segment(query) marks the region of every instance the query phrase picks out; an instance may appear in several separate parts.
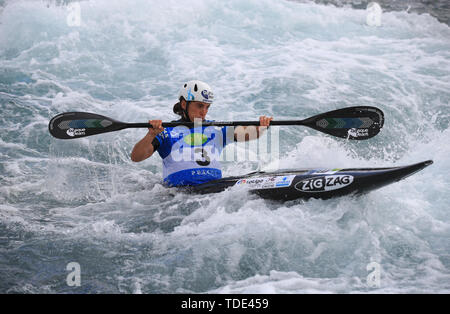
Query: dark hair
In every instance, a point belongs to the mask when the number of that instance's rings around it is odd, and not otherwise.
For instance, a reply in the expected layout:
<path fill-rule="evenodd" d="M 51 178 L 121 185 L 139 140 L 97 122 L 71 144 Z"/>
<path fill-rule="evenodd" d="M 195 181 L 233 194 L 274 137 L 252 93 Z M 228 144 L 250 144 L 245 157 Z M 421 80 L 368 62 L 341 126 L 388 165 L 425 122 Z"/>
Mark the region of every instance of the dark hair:
<path fill-rule="evenodd" d="M 181 104 L 182 100 L 184 100 L 186 99 L 182 96 L 181 96 L 178 103 L 175 104 L 173 108 L 173 112 L 178 115 L 182 117 L 182 119 L 189 120 L 187 112 L 189 105 L 190 102 L 186 102 L 186 110 L 182 108 Z"/>
<path fill-rule="evenodd" d="M 174 113 L 183 117 L 184 115 L 184 111 L 182 107 L 181 108 L 181 103 L 179 102 L 174 105 L 173 110 Z"/>

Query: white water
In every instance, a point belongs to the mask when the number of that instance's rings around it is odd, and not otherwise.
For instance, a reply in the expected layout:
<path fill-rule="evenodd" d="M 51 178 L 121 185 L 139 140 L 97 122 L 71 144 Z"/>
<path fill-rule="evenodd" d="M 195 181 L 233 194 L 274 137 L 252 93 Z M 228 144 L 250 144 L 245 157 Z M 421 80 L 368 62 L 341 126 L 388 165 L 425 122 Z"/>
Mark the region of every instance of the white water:
<path fill-rule="evenodd" d="M 419 292 L 446 293 L 450 292 L 449 219 L 450 187 L 448 172 L 450 165 L 449 125 L 450 117 L 450 28 L 430 16 L 400 12 L 384 13 L 381 27 L 366 26 L 366 11 L 276 0 L 222 1 L 201 0 L 152 2 L 142 1 L 80 1 L 80 26 L 67 25 L 68 7 L 49 5 L 45 1 L 11 1 L 0 14 L 0 171 L 0 292 L 131 292 L 280 293 Z M 214 195 L 189 196 L 161 186 L 161 160 L 157 156 L 136 165 L 128 158 L 133 145 L 145 135 L 145 130 L 128 130 L 71 141 L 58 141 L 48 134 L 47 125 L 50 118 L 63 111 L 92 111 L 128 122 L 144 122 L 151 118 L 173 120 L 172 108 L 181 83 L 193 78 L 210 82 L 217 98 L 208 116 L 216 120 L 255 120 L 261 114 L 273 115 L 277 119 L 296 119 L 347 106 L 372 105 L 381 108 L 386 114 L 386 125 L 378 136 L 365 142 L 347 142 L 301 127 L 280 127 L 280 165 L 284 168 L 312 168 L 403 165 L 433 158 L 435 164 L 405 180 L 362 197 L 278 204 L 259 199 L 235 189 Z M 224 175 L 236 175 L 253 171 L 259 166 L 257 162 L 224 162 Z M 82 287 L 66 286 L 66 264 L 76 261 L 81 265 Z M 380 286 L 369 287 L 367 265 L 374 261 L 381 266 Z"/>

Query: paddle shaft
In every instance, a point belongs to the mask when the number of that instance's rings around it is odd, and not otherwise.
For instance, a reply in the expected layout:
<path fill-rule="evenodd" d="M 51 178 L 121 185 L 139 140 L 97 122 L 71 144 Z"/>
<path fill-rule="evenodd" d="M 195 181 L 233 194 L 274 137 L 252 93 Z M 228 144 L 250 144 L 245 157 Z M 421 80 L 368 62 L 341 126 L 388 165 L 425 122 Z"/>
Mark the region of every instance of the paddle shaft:
<path fill-rule="evenodd" d="M 199 123 L 189 122 L 163 122 L 162 125 L 164 127 L 168 127 L 185 126 L 191 128 L 197 126 L 218 126 L 222 127 L 229 126 L 259 126 L 261 122 L 257 121 L 229 121 L 231 122 L 225 121 L 216 121 L 212 122 L 203 122 Z M 273 121 L 273 119 L 270 123 L 271 126 L 292 125 L 306 125 L 305 120 L 289 120 Z M 125 128 L 150 128 L 153 126 L 148 123 L 125 123 Z"/>

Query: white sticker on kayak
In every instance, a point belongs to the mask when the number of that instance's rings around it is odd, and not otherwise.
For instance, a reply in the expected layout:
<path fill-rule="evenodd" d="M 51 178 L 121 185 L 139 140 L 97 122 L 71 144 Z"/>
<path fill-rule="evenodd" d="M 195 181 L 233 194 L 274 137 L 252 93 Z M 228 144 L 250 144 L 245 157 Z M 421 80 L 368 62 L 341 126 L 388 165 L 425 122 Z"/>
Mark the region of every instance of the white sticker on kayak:
<path fill-rule="evenodd" d="M 343 169 L 337 168 L 333 169 L 328 169 L 312 170 L 307 173 L 308 174 L 323 174 L 321 175 L 330 174 L 334 174 Z"/>
<path fill-rule="evenodd" d="M 285 187 L 289 187 L 292 183 L 292 182 L 296 175 L 289 175 L 287 176 L 280 176 L 262 177 L 243 179 L 237 181 L 235 185 L 253 189 L 267 189 Z"/>
<path fill-rule="evenodd" d="M 300 181 L 295 185 L 295 189 L 304 192 L 323 192 L 340 189 L 345 187 L 349 185 L 353 182 L 353 176 L 349 175 L 329 175 L 327 176 L 314 177 Z"/>

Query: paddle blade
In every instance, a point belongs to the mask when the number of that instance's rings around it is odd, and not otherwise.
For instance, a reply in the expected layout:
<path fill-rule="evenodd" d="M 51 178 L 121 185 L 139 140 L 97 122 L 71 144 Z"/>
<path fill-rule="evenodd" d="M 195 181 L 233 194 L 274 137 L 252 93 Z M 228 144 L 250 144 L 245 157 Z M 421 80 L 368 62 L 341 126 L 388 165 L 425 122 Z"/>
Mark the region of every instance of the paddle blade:
<path fill-rule="evenodd" d="M 109 132 L 120 130 L 126 127 L 126 123 L 119 122 L 107 117 L 96 114 L 84 112 L 67 112 L 58 115 L 52 118 L 49 123 L 49 131 L 51 135 L 59 139 L 73 139 Z"/>
<path fill-rule="evenodd" d="M 302 121 L 305 125 L 325 133 L 335 136 L 348 139 L 357 140 L 363 140 L 371 138 L 379 133 L 384 123 L 384 114 L 380 109 L 368 106 L 359 106 L 357 107 L 350 107 L 336 110 L 321 114 Z"/>

